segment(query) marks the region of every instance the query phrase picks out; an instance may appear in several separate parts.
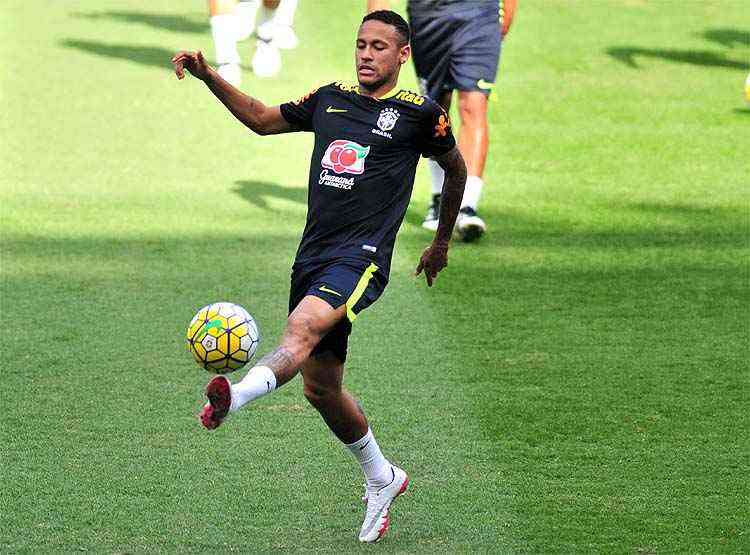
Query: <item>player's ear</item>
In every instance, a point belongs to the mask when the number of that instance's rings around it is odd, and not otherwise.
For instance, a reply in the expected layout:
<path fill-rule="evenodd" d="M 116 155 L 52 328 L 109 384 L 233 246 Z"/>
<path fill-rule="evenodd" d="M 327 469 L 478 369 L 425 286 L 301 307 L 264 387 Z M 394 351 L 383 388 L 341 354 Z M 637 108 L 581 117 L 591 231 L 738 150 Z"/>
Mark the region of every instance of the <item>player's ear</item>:
<path fill-rule="evenodd" d="M 411 52 L 411 48 L 409 43 L 401 47 L 399 53 L 399 63 L 402 65 L 408 61 Z"/>

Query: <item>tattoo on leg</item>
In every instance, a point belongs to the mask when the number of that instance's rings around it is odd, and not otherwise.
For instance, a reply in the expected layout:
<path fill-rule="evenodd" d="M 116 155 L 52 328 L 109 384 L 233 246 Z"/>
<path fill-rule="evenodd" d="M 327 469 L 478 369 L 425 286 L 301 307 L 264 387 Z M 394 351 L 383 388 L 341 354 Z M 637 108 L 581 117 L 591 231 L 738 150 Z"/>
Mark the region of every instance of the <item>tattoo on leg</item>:
<path fill-rule="evenodd" d="M 295 370 L 293 366 L 294 362 L 294 356 L 289 350 L 284 347 L 278 347 L 276 350 L 264 356 L 257 364 L 260 366 L 267 366 L 277 374 L 289 372 Z"/>

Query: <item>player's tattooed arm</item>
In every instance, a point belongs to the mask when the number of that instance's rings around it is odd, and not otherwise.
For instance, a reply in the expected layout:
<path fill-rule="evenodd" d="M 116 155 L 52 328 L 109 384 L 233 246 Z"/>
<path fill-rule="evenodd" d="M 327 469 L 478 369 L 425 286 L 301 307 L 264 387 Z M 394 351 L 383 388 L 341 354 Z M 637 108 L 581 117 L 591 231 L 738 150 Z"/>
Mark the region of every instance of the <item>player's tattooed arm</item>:
<path fill-rule="evenodd" d="M 458 148 L 454 148 L 446 154 L 434 157 L 435 160 L 445 172 L 445 177 L 441 199 L 439 221 L 435 237 L 431 245 L 423 252 L 416 270 L 417 276 L 424 270 L 427 285 L 431 286 L 438 273 L 447 266 L 447 254 L 450 239 L 460 207 L 463 196 L 467 173 L 466 166 Z"/>
<path fill-rule="evenodd" d="M 458 147 L 454 147 L 450 152 L 434 158 L 437 163 L 445 171 L 445 177 L 440 204 L 439 224 L 436 234 L 435 241 L 448 243 L 454 227 L 463 197 L 467 174 L 466 166 Z"/>
<path fill-rule="evenodd" d="M 219 76 L 217 72 L 207 64 L 201 52 L 180 51 L 171 59 L 178 79 L 183 79 L 185 75 L 185 69 L 195 77 L 204 81 L 211 91 L 241 123 L 259 135 L 277 134 L 297 130 L 283 118 L 279 106 L 268 107 L 260 101 L 243 93 Z"/>

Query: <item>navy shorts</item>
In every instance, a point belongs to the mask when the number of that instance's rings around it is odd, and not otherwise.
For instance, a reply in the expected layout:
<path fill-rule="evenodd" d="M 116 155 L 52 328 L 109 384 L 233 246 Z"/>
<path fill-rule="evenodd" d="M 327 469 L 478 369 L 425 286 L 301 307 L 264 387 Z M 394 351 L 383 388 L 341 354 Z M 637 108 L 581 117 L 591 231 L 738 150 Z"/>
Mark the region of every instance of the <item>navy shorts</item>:
<path fill-rule="evenodd" d="M 411 45 L 416 70 L 422 93 L 439 102 L 442 92 L 447 90 L 480 91 L 487 95 L 491 94 L 497 74 L 501 49 L 501 25 L 497 2 L 489 2 L 472 8 L 453 12 L 439 12 L 435 15 L 415 14 L 409 19 L 412 30 Z"/>
<path fill-rule="evenodd" d="M 322 299 L 335 309 L 345 304 L 347 308 L 347 317 L 338 322 L 321 340 L 311 353 L 313 355 L 331 352 L 342 362 L 346 360 L 348 341 L 352 328 L 352 323 L 356 318 L 358 313 L 372 304 L 379 298 L 387 284 L 387 278 L 381 273 L 376 265 L 367 260 L 353 259 L 339 259 L 315 264 L 295 263 L 292 271 L 289 304 L 289 314 L 293 311 L 305 296 L 312 295 Z"/>

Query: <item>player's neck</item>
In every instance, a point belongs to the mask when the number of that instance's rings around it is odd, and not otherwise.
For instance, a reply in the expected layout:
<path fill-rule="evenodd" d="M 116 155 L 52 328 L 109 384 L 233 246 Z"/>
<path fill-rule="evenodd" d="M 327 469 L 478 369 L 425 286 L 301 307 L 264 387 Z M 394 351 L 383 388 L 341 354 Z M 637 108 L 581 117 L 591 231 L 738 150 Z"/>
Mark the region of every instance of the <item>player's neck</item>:
<path fill-rule="evenodd" d="M 366 87 L 360 83 L 358 88 L 361 95 L 370 97 L 378 99 L 385 96 L 396 88 L 397 84 L 397 79 L 393 80 L 383 84 L 378 87 L 374 89 L 370 89 Z"/>

